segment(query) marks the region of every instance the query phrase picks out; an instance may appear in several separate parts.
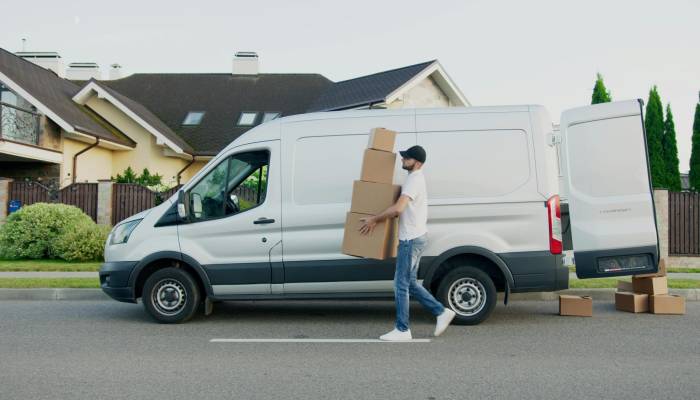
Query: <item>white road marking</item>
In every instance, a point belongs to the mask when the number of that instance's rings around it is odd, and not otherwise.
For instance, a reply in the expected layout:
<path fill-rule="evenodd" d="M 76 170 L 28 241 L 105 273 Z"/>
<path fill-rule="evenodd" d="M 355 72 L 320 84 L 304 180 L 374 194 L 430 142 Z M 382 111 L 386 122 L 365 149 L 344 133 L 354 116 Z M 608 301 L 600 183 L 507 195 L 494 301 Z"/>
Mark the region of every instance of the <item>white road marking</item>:
<path fill-rule="evenodd" d="M 431 339 L 415 339 L 404 341 L 385 341 L 377 339 L 314 339 L 310 338 L 294 339 L 266 339 L 244 338 L 215 338 L 210 340 L 210 343 L 430 343 Z"/>

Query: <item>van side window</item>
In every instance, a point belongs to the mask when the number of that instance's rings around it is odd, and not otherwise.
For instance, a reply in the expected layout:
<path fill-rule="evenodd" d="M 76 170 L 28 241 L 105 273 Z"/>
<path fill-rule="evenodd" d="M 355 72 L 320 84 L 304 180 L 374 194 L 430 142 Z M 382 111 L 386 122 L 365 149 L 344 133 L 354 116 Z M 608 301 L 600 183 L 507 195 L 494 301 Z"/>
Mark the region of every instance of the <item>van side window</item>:
<path fill-rule="evenodd" d="M 228 216 L 244 212 L 264 202 L 267 186 L 267 174 L 269 162 L 269 151 L 256 151 L 237 154 L 230 157 L 220 163 L 192 188 L 189 195 L 190 199 L 190 208 L 193 221 L 200 221 Z"/>

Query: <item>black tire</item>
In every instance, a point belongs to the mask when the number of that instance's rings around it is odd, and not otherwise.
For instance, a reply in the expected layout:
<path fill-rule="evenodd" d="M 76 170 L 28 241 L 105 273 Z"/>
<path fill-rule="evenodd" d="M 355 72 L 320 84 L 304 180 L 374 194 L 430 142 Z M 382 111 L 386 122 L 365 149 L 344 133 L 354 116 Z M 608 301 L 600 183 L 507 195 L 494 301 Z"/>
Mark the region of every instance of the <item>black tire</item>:
<path fill-rule="evenodd" d="M 475 267 L 463 266 L 450 270 L 440 282 L 437 294 L 437 299 L 456 313 L 453 323 L 460 325 L 476 325 L 484 321 L 489 317 L 496 305 L 497 293 L 494 283 L 487 273 Z"/>
<path fill-rule="evenodd" d="M 182 323 L 190 319 L 195 313 L 201 300 L 198 285 L 189 273 L 179 268 L 170 267 L 158 270 L 148 277 L 144 284 L 142 295 L 142 301 L 145 309 L 158 323 Z M 160 301 L 155 298 L 160 295 Z"/>

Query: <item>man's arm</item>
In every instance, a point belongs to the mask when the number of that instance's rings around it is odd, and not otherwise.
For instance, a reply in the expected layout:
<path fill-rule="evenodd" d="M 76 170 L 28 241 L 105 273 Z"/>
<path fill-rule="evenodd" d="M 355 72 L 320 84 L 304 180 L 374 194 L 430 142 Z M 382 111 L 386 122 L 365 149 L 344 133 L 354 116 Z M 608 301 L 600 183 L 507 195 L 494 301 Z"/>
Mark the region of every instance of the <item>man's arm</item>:
<path fill-rule="evenodd" d="M 391 206 L 379 214 L 369 217 L 359 219 L 364 223 L 358 230 L 363 234 L 367 234 L 371 233 L 377 224 L 387 219 L 398 217 L 404 210 L 412 199 L 405 194 L 400 196 L 398 200 Z"/>

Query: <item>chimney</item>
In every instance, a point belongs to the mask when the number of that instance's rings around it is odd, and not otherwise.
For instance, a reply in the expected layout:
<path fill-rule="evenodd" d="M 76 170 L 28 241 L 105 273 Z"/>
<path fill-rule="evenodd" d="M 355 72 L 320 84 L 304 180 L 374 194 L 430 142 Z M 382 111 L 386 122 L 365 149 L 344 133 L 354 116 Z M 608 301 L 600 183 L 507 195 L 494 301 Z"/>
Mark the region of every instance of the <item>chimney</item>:
<path fill-rule="evenodd" d="M 108 79 L 111 80 L 121 79 L 123 77 L 121 67 L 122 66 L 117 63 L 113 63 L 115 64 L 111 64 L 110 69 L 108 75 Z"/>
<path fill-rule="evenodd" d="M 96 79 L 101 79 L 101 75 L 99 66 L 95 63 L 89 62 L 76 62 L 74 63 L 70 63 L 66 72 L 66 78 L 70 80 L 88 80 L 93 78 Z"/>
<path fill-rule="evenodd" d="M 59 54 L 55 52 L 29 52 L 24 51 L 20 52 L 17 52 L 16 55 L 39 66 L 52 71 L 62 78 L 65 78 L 65 70 L 63 61 Z"/>
<path fill-rule="evenodd" d="M 232 73 L 238 75 L 257 75 L 259 71 L 259 63 L 258 56 L 256 52 L 243 52 L 245 51 L 235 53 L 233 61 L 233 66 Z"/>

